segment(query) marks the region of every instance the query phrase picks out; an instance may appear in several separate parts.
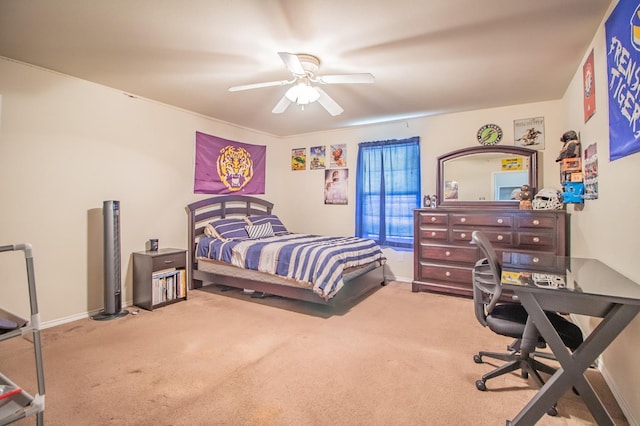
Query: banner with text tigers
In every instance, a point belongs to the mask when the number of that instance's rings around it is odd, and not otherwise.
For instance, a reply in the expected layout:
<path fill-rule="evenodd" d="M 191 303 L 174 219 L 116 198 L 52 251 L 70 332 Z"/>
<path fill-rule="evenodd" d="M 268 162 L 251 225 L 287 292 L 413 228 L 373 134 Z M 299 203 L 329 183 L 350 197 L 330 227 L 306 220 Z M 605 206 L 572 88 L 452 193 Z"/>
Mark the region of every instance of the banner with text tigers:
<path fill-rule="evenodd" d="M 196 134 L 194 193 L 219 194 L 265 194 L 266 146 L 252 145 L 229 140 L 197 132 Z"/>
<path fill-rule="evenodd" d="M 610 160 L 615 160 L 640 151 L 640 14 L 639 1 L 625 1 L 619 2 L 605 24 L 607 48 L 607 63 L 609 110 Z"/>

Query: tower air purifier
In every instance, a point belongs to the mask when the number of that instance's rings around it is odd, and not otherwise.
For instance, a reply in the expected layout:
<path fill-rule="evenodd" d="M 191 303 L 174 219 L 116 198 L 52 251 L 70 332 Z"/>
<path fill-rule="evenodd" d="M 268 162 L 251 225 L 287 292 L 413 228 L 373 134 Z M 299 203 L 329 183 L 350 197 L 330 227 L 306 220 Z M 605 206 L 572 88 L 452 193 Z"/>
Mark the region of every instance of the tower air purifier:
<path fill-rule="evenodd" d="M 92 317 L 94 320 L 107 320 L 121 317 L 128 314 L 128 310 L 122 310 L 121 289 L 121 264 L 120 241 L 120 205 L 119 201 L 111 200 L 103 202 L 103 242 L 104 246 L 103 253 L 104 259 L 103 263 L 104 271 L 104 309 L 98 314 Z"/>

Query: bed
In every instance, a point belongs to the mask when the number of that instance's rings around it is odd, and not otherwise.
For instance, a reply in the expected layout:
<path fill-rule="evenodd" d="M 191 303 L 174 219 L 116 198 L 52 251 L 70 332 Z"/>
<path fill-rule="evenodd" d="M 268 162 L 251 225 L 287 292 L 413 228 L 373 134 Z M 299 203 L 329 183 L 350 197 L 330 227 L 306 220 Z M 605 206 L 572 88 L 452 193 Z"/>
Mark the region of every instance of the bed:
<path fill-rule="evenodd" d="M 188 275 L 191 289 L 197 289 L 209 284 L 240 289 L 248 293 L 278 296 L 326 305 L 343 305 L 351 303 L 384 284 L 384 264 L 386 260 L 381 250 L 373 241 L 351 237 L 333 237 L 291 233 L 273 212 L 273 203 L 256 197 L 239 195 L 222 195 L 201 200 L 188 205 L 189 223 L 189 249 Z M 298 258 L 284 259 L 289 253 L 305 253 L 308 258 L 314 257 L 313 266 L 300 266 Z"/>

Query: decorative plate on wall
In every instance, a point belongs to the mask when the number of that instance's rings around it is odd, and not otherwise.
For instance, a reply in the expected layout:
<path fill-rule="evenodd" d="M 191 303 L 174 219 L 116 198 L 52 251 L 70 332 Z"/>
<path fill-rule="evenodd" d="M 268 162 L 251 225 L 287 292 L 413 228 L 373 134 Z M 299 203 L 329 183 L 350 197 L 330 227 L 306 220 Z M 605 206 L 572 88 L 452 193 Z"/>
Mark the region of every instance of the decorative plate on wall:
<path fill-rule="evenodd" d="M 498 125 L 492 124 L 486 124 L 479 129 L 477 133 L 477 139 L 480 144 L 485 145 L 495 145 L 499 143 L 502 139 L 503 135 L 502 129 Z"/>

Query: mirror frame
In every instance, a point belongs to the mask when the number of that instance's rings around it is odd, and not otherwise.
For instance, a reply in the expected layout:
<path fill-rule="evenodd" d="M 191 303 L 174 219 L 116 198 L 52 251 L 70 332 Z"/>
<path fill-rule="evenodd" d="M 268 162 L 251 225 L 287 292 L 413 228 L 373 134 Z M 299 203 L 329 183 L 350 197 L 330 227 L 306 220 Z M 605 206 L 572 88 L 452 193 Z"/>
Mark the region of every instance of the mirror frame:
<path fill-rule="evenodd" d="M 492 145 L 490 146 L 481 146 L 465 148 L 450 152 L 439 157 L 437 166 L 436 193 L 438 200 L 438 206 L 445 207 L 471 207 L 473 206 L 487 208 L 485 207 L 500 209 L 519 208 L 519 201 L 485 201 L 481 200 L 473 201 L 448 201 L 444 199 L 444 181 L 445 166 L 447 161 L 466 156 L 482 153 L 496 153 L 508 155 L 519 155 L 529 158 L 529 183 L 532 195 L 536 193 L 538 186 L 538 151 L 526 148 L 514 146 L 508 146 Z"/>

